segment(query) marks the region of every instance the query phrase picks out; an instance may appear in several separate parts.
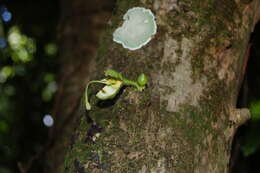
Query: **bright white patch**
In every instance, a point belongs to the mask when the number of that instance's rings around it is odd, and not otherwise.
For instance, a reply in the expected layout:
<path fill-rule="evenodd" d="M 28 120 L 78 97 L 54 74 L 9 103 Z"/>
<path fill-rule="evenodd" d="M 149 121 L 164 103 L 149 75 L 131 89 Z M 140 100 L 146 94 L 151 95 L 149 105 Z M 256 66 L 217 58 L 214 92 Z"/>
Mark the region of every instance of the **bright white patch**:
<path fill-rule="evenodd" d="M 100 99 L 103 100 L 109 99 L 112 95 L 113 97 L 117 92 L 118 89 L 116 88 L 111 87 L 113 86 L 106 86 L 95 95 Z"/>
<path fill-rule="evenodd" d="M 96 95 L 100 100 L 105 100 L 114 98 L 119 91 L 123 84 L 122 81 L 117 80 L 112 82 L 116 82 L 115 83 L 111 85 L 107 85 L 100 90 Z"/>
<path fill-rule="evenodd" d="M 117 28 L 113 34 L 113 41 L 114 41 L 123 45 L 123 47 L 131 50 L 135 50 L 140 48 L 145 45 L 151 40 L 151 36 L 155 34 L 157 29 L 155 18 L 153 14 L 150 9 L 147 9 L 139 7 L 135 7 L 133 8 L 128 10 L 126 14 L 123 16 L 124 22 L 122 26 L 122 27 Z"/>
<path fill-rule="evenodd" d="M 54 122 L 54 121 L 52 117 L 52 116 L 47 114 L 47 115 L 44 116 L 43 121 L 44 125 L 48 127 L 49 127 L 53 126 Z"/>

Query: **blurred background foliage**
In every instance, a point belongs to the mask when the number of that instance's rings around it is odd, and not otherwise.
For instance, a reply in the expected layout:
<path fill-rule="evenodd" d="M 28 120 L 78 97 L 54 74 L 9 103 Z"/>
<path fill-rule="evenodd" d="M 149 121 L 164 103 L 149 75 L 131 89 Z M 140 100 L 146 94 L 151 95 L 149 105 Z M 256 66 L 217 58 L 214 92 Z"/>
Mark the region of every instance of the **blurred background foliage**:
<path fill-rule="evenodd" d="M 259 160 L 260 162 L 260 22 L 255 26 L 254 31 L 251 36 L 250 45 L 250 54 L 247 66 L 247 71 L 245 77 L 244 82 L 241 88 L 240 95 L 238 99 L 238 108 L 245 107 L 249 108 L 251 115 L 251 119 L 244 125 L 240 127 L 237 131 L 233 145 L 233 158 L 231 158 L 235 161 L 235 165 L 232 173 L 259 173 L 260 167 Z"/>
<path fill-rule="evenodd" d="M 27 164 L 37 153 L 41 152 L 44 145 L 48 139 L 48 126 L 44 125 L 43 120 L 44 116 L 50 114 L 54 98 L 54 95 L 57 89 L 56 74 L 58 65 L 58 61 L 57 57 L 58 49 L 55 36 L 59 10 L 58 1 L 54 0 L 12 0 L 10 1 L 0 1 L 0 173 L 6 173 L 19 172 L 18 165 L 22 166 Z M 36 172 L 44 163 L 38 163 L 33 167 L 31 172 Z"/>
<path fill-rule="evenodd" d="M 59 16 L 59 5 L 57 0 L 7 0 L 5 1 L 0 1 L 0 173 L 13 173 L 20 172 L 19 166 L 27 165 L 37 154 L 43 151 L 44 145 L 48 140 L 48 127 L 52 125 L 52 120 L 50 115 L 55 93 L 58 87 L 57 83 L 58 55 L 58 47 L 56 39 L 58 18 Z M 260 90 L 260 24 L 258 24 L 252 34 L 250 55 L 247 72 L 244 84 L 242 88 L 238 102 L 238 107 L 249 107 L 252 115 L 252 119 L 239 129 L 233 145 L 235 165 L 233 171 L 235 173 L 258 173 L 260 169 L 259 161 L 260 157 Z M 29 172 L 39 172 L 45 163 L 39 161 L 34 163 Z"/>

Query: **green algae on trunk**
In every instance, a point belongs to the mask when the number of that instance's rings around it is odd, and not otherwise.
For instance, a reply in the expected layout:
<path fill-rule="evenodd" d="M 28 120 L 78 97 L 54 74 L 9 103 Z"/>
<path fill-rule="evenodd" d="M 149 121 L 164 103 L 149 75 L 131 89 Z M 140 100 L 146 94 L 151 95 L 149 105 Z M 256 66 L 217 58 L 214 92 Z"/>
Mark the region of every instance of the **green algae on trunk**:
<path fill-rule="evenodd" d="M 237 79 L 240 74 L 244 51 L 250 31 L 254 14 L 244 9 L 254 9 L 254 4 L 246 5 L 237 1 L 220 1 L 225 8 L 221 8 L 219 2 L 213 0 L 197 1 L 185 1 L 166 0 L 162 2 L 158 0 L 148 0 L 132 1 L 128 4 L 126 0 L 119 0 L 117 4 L 117 10 L 111 20 L 108 30 L 100 43 L 100 51 L 95 59 L 98 69 L 91 77 L 100 76 L 104 69 L 111 68 L 116 69 L 131 78 L 142 72 L 149 76 L 149 86 L 141 93 L 131 88 L 125 88 L 116 99 L 110 102 L 95 102 L 93 110 L 87 113 L 87 117 L 82 117 L 80 125 L 76 132 L 75 142 L 71 147 L 66 155 L 64 172 L 76 172 L 75 160 L 82 167 L 85 172 L 107 172 L 120 173 L 124 172 L 143 173 L 149 172 L 154 173 L 166 173 L 171 172 L 186 173 L 190 172 L 201 173 L 205 172 L 216 173 L 222 172 L 227 173 L 230 154 L 230 146 L 236 127 L 242 123 L 237 117 L 248 117 L 244 111 L 236 110 L 235 105 L 239 81 Z M 158 25 L 158 32 L 148 45 L 135 51 L 126 50 L 112 41 L 112 34 L 115 27 L 119 25 L 120 19 L 126 10 L 140 4 L 154 11 Z M 231 120 L 237 123 L 230 126 Z"/>

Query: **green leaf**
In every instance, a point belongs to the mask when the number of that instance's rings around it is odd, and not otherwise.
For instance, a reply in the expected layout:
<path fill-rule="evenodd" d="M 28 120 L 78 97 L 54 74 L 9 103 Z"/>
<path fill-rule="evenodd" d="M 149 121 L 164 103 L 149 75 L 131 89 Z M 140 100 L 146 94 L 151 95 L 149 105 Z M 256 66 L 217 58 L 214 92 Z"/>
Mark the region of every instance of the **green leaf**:
<path fill-rule="evenodd" d="M 146 75 L 143 73 L 139 75 L 137 81 L 140 86 L 144 86 L 148 83 L 148 79 Z"/>
<path fill-rule="evenodd" d="M 254 120 L 260 120 L 260 101 L 255 102 L 251 103 L 250 107 L 251 119 Z"/>
<path fill-rule="evenodd" d="M 123 78 L 121 73 L 114 71 L 116 70 L 109 69 L 107 70 L 105 70 L 105 76 L 107 76 L 117 79 L 122 80 Z"/>

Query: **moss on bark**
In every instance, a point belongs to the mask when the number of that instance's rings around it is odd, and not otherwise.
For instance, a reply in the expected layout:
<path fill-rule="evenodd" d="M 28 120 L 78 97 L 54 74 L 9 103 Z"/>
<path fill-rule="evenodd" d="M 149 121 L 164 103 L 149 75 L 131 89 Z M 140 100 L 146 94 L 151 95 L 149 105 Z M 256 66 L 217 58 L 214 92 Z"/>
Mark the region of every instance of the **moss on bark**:
<path fill-rule="evenodd" d="M 230 148 L 230 142 L 232 134 L 226 134 L 227 129 L 234 128 L 229 126 L 230 110 L 235 108 L 234 104 L 238 87 L 240 73 L 244 56 L 243 56 L 252 24 L 252 19 L 244 19 L 246 5 L 238 3 L 233 0 L 229 1 L 220 0 L 191 1 L 181 1 L 167 0 L 162 2 L 157 0 L 118 0 L 116 9 L 107 30 L 100 42 L 100 46 L 96 60 L 98 70 L 91 74 L 91 78 L 102 78 L 104 69 L 111 68 L 121 72 L 126 76 L 134 78 L 141 73 L 147 74 L 150 79 L 148 87 L 144 92 L 139 92 L 132 88 L 124 88 L 117 98 L 111 101 L 100 102 L 92 100 L 93 108 L 81 119 L 79 127 L 75 133 L 75 142 L 68 151 L 65 160 L 64 172 L 109 172 L 158 173 L 173 172 L 184 173 L 193 172 L 197 173 L 208 172 L 214 173 L 227 172 Z M 130 51 L 123 48 L 119 44 L 112 42 L 112 31 L 121 24 L 123 15 L 128 9 L 138 5 L 142 5 L 153 10 L 156 15 L 158 26 L 158 32 L 147 46 L 135 51 Z M 241 23 L 246 28 L 241 28 Z"/>

